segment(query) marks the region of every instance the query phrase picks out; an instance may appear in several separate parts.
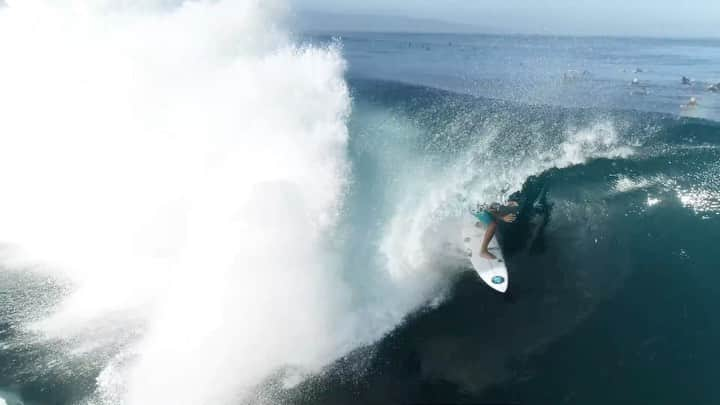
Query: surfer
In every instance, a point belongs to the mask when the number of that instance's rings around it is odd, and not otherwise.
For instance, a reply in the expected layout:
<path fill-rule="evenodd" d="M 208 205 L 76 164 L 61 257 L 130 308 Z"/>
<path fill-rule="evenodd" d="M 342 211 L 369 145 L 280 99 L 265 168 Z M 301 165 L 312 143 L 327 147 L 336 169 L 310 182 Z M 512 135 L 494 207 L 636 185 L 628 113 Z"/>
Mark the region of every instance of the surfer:
<path fill-rule="evenodd" d="M 515 211 L 518 203 L 514 201 L 509 201 L 507 206 L 503 206 L 497 203 L 488 205 L 478 206 L 478 209 L 472 214 L 487 227 L 483 239 L 480 251 L 481 256 L 487 259 L 495 260 L 497 257 L 488 251 L 488 247 L 490 242 L 494 236 L 497 228 L 498 221 L 500 220 L 504 222 L 511 223 L 515 221 L 518 216 L 513 212 L 507 213 L 508 210 Z"/>
<path fill-rule="evenodd" d="M 565 72 L 564 72 L 562 78 L 563 82 L 574 82 L 578 80 L 580 75 L 578 71 L 576 70 L 569 70 Z"/>
<path fill-rule="evenodd" d="M 690 97 L 690 99 L 687 104 L 681 105 L 681 108 L 684 109 L 691 109 L 697 107 L 698 103 L 696 98 L 694 97 Z"/>

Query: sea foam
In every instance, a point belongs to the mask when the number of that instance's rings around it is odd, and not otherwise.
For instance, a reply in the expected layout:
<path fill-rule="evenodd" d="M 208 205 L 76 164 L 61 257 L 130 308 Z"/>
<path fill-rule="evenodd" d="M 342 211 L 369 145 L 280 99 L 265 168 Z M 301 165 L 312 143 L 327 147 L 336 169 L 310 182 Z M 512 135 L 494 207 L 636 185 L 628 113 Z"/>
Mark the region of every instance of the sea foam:
<path fill-rule="evenodd" d="M 363 342 L 353 336 L 354 318 L 348 315 L 347 288 L 335 267 L 329 243 L 342 205 L 349 170 L 345 155 L 350 97 L 343 77 L 345 66 L 338 47 L 298 47 L 279 26 L 286 6 L 274 1 L 111 2 L 107 1 L 12 1 L 0 11 L 0 48 L 4 54 L 0 70 L 0 184 L 0 234 L 5 268 L 27 268 L 69 281 L 72 291 L 50 315 L 27 326 L 44 339 L 61 342 L 55 349 L 64 356 L 105 355 L 93 403 L 154 404 L 230 403 L 248 395 L 275 370 L 290 366 L 312 371 Z"/>

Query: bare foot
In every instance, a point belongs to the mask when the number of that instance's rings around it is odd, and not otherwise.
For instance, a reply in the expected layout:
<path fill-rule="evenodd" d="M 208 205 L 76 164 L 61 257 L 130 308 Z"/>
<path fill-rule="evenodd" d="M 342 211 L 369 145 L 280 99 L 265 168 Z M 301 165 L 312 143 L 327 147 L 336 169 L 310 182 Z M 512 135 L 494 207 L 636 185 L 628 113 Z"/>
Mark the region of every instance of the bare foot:
<path fill-rule="evenodd" d="M 481 256 L 487 259 L 494 260 L 495 260 L 498 258 L 488 251 L 483 251 L 485 252 L 481 252 Z"/>

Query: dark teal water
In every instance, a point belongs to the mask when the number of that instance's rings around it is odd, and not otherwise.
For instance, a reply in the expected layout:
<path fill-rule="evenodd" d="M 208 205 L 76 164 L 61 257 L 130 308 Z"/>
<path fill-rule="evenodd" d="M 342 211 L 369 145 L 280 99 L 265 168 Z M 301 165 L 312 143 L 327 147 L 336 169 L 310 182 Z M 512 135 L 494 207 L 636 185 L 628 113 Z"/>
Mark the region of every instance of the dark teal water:
<path fill-rule="evenodd" d="M 496 166 L 466 164 L 479 171 L 463 185 L 466 195 L 476 196 L 489 178 L 522 169 L 522 163 L 546 152 L 559 156 L 568 145 L 568 132 L 586 127 L 601 140 L 611 136 L 592 126 L 600 122 L 611 126 L 615 144 L 631 147 L 632 154 L 595 153 L 596 144 L 579 141 L 576 148 L 589 156 L 582 163 L 540 171 L 524 179 L 519 196 L 524 205 L 520 223 L 500 229 L 511 278 L 510 293 L 504 296 L 493 293 L 470 270 L 458 277 L 446 302 L 416 313 L 375 347 L 357 351 L 298 388 L 289 403 L 316 404 L 465 403 L 574 404 L 643 403 L 720 403 L 717 337 L 720 333 L 720 321 L 714 311 L 719 305 L 720 257 L 715 246 L 720 238 L 720 138 L 720 95 L 704 90 L 720 76 L 718 42 L 682 40 L 349 34 L 342 36 L 356 107 L 351 122 L 351 153 L 355 166 L 363 169 L 357 180 L 357 188 L 378 189 L 387 180 L 372 150 L 398 142 L 410 142 L 425 162 L 445 162 L 449 167 L 466 158 L 464 151 L 478 146 L 477 138 L 493 136 L 494 141 L 478 154 Z M 381 211 L 384 203 L 365 201 L 352 211 L 362 218 L 369 205 Z M 679 107 L 691 96 L 701 104 L 692 110 Z M 562 77 L 569 69 L 587 73 L 571 80 Z M 691 87 L 679 83 L 682 75 L 695 79 Z M 641 92 L 629 83 L 636 76 L 643 83 Z"/>
<path fill-rule="evenodd" d="M 424 145 L 425 160 L 448 159 L 448 164 L 477 137 L 503 122 L 494 151 L 499 155 L 497 172 L 476 174 L 478 178 L 467 183 L 468 193 L 487 176 L 514 169 L 510 162 L 522 146 L 541 149 L 565 138 L 566 128 L 603 120 L 615 124 L 620 141 L 634 146 L 632 156 L 591 158 L 581 164 L 546 170 L 527 179 L 518 195 L 523 204 L 520 224 L 503 226 L 500 231 L 512 283 L 508 296 L 497 295 L 469 271 L 457 279 L 447 302 L 416 313 L 375 348 L 357 351 L 298 389 L 291 403 L 315 404 L 470 403 L 572 404 L 643 403 L 666 404 L 720 402 L 720 394 L 714 383 L 720 376 L 717 341 L 720 323 L 713 310 L 719 305 L 720 261 L 716 246 L 720 236 L 720 128 L 716 122 L 653 113 L 523 105 L 470 97 L 431 89 L 378 81 L 358 80 L 353 82 L 357 104 L 351 127 L 356 135 L 377 131 L 378 123 L 363 111 L 384 110 L 415 123 L 415 140 Z M 372 166 L 365 142 L 352 142 L 355 162 Z M 384 182 L 381 170 L 366 170 L 357 187 Z M 541 142 L 533 143 L 526 134 L 528 126 L 545 135 Z"/>

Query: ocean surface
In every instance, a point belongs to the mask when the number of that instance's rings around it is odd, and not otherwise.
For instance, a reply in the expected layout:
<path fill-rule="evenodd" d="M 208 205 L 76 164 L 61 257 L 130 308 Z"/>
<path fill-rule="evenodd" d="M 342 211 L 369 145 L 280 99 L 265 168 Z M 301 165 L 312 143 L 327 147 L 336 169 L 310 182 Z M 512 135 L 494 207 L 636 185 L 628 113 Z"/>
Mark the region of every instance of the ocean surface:
<path fill-rule="evenodd" d="M 524 204 L 520 224 L 502 225 L 500 232 L 512 282 L 507 297 L 492 292 L 470 270 L 458 275 L 443 303 L 417 311 L 368 353 L 350 355 L 324 375 L 306 384 L 301 403 L 511 403 L 515 404 L 720 403 L 720 393 L 713 383 L 720 375 L 715 337 L 720 333 L 717 315 L 720 257 L 713 247 L 720 235 L 720 94 L 705 90 L 720 77 L 720 40 L 702 40 L 456 35 L 348 34 L 334 36 L 343 44 L 354 101 L 350 145 L 359 185 L 402 193 L 410 202 L 400 208 L 413 222 L 404 228 L 410 241 L 417 222 L 441 222 L 449 205 L 469 201 L 500 201 L 515 191 Z M 386 201 L 364 201 L 362 211 L 373 205 L 385 206 Z M 684 106 L 691 96 L 699 100 L 696 108 Z M 398 146 L 409 156 L 387 151 Z M 682 75 L 693 79 L 690 85 L 682 84 Z M 351 366 L 363 361 L 360 372 Z M 431 224 L 425 232 L 437 232 Z M 330 40 L 316 35 L 315 41 Z"/>
<path fill-rule="evenodd" d="M 0 47 L 7 56 L 0 72 L 0 240 L 0 405 L 369 404 L 719 404 L 720 319 L 714 312 L 720 299 L 720 127 L 720 94 L 706 89 L 720 80 L 720 40 L 354 33 L 288 35 L 277 29 L 275 11 L 221 0 L 165 10 L 141 6 L 123 14 L 11 4 L 0 12 Z M 501 225 L 498 234 L 508 264 L 509 293 L 498 294 L 479 279 L 461 250 L 460 224 L 473 204 L 508 200 L 512 196 L 522 203 L 518 223 Z"/>

